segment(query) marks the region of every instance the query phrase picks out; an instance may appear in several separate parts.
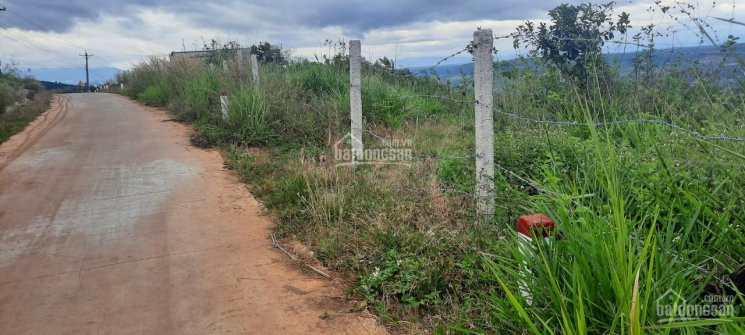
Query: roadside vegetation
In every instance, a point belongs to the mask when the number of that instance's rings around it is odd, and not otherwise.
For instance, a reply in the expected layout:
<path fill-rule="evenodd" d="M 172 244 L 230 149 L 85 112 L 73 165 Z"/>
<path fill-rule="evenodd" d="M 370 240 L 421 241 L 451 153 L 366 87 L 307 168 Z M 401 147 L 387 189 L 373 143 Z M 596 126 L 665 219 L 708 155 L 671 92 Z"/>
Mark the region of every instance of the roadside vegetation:
<path fill-rule="evenodd" d="M 363 63 L 362 96 L 366 147 L 382 146 L 381 139 L 408 139 L 415 159 L 408 165 L 335 166 L 334 144 L 349 131 L 349 79 L 345 43 L 331 43 L 337 52 L 317 60 L 267 61 L 261 64 L 259 87 L 252 84 L 248 63 L 236 61 L 234 44 L 217 50 L 213 67 L 200 60 L 151 60 L 120 76 L 126 95 L 151 105 L 167 107 L 176 119 L 193 124 L 193 145 L 221 149 L 227 165 L 238 174 L 275 217 L 277 237 L 304 241 L 324 264 L 355 279 L 349 294 L 365 301 L 387 326 L 404 332 L 577 334 L 704 333 L 743 333 L 743 297 L 731 276 L 745 265 L 745 175 L 739 169 L 745 167 L 745 91 L 740 87 L 722 87 L 714 73 L 695 65 L 667 70 L 654 63 L 653 35 L 636 36 L 637 43 L 648 43 L 647 51 L 639 52 L 633 74 L 623 74 L 601 55 L 603 43 L 624 35 L 631 18 L 613 13 L 613 6 L 562 6 L 551 12 L 555 20 L 544 30 L 527 23 L 512 37 L 535 52 L 530 58 L 494 64 L 500 87 L 495 93 L 495 152 L 497 196 L 494 219 L 482 225 L 475 225 L 473 91 L 468 80 L 453 86 L 431 77 L 417 77 L 405 70 L 395 70 L 389 59 Z M 670 320 L 658 315 L 659 299 L 666 299 L 674 291 L 673 305 L 702 303 L 708 293 L 733 295 L 734 312 L 725 316 L 690 320 Z M 532 256 L 521 253 L 514 227 L 519 215 L 544 212 L 558 224 L 549 245 L 537 238 Z M 227 121 L 220 116 L 219 93 L 225 91 L 230 96 Z M 565 43 L 558 36 L 579 36 L 594 43 Z M 531 291 L 531 303 L 519 292 Z"/>
<path fill-rule="evenodd" d="M 0 143 L 4 142 L 13 135 L 21 131 L 40 114 L 44 112 L 49 106 L 51 96 L 38 81 L 30 78 L 22 78 L 11 68 L 7 68 L 0 73 Z"/>

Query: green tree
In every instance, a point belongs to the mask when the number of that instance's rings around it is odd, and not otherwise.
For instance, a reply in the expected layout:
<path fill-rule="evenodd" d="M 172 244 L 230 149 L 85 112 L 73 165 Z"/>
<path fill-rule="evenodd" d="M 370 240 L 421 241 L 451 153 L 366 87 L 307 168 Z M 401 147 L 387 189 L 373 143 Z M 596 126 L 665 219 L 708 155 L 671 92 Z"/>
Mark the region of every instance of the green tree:
<path fill-rule="evenodd" d="M 583 82 L 587 79 L 591 66 L 604 65 L 601 53 L 605 42 L 613 39 L 616 33 L 624 34 L 630 27 L 629 15 L 623 11 L 615 20 L 613 14 L 613 2 L 603 4 L 594 4 L 590 3 L 578 5 L 562 4 L 549 11 L 550 22 L 537 24 L 528 20 L 518 27 L 516 32 L 511 35 L 514 39 L 514 47 L 518 48 L 522 45 L 529 46 L 531 56 L 540 57 L 554 64 L 564 73 Z"/>
<path fill-rule="evenodd" d="M 252 54 L 256 54 L 259 61 L 268 63 L 271 62 L 277 63 L 281 63 L 285 62 L 285 59 L 280 47 L 273 46 L 267 42 L 263 42 L 256 45 L 251 46 L 250 49 Z"/>

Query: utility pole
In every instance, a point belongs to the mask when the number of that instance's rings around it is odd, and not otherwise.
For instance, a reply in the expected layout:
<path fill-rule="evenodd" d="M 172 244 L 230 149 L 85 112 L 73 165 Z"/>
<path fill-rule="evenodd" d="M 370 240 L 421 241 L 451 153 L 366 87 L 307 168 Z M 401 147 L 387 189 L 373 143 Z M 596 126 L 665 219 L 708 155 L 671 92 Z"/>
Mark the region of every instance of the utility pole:
<path fill-rule="evenodd" d="M 89 74 L 88 59 L 93 56 L 92 54 L 88 54 L 86 49 L 85 54 L 79 55 L 80 56 L 85 57 L 85 61 L 86 79 L 86 83 L 85 87 L 86 93 L 89 93 L 90 92 L 89 81 Z"/>

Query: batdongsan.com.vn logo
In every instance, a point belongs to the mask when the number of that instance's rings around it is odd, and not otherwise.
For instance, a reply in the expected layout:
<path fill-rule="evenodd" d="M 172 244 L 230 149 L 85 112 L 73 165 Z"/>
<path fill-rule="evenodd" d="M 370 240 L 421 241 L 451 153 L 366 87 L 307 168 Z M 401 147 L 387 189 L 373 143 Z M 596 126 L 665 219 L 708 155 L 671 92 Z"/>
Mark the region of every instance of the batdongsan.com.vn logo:
<path fill-rule="evenodd" d="M 355 153 L 353 148 L 356 146 L 362 147 L 362 143 L 361 139 L 354 136 L 350 133 L 346 133 L 341 139 L 334 143 L 334 159 L 337 166 L 345 166 L 365 164 L 388 164 L 409 166 L 413 160 L 412 139 L 387 139 L 376 135 L 377 140 L 372 143 L 367 143 L 368 147 L 364 148 L 361 152 Z"/>
<path fill-rule="evenodd" d="M 656 300 L 656 311 L 660 323 L 664 323 L 678 321 L 686 321 L 710 318 L 732 317 L 735 316 L 735 309 L 733 305 L 734 299 L 734 295 L 720 294 L 707 294 L 699 301 L 695 303 L 689 302 L 683 296 L 673 289 L 669 289 Z"/>

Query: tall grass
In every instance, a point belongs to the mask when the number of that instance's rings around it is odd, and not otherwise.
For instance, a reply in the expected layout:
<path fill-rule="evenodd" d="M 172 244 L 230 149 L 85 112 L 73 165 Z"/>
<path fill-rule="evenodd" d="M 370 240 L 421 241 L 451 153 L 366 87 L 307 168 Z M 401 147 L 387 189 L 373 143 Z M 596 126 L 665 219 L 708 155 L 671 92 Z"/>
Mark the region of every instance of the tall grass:
<path fill-rule="evenodd" d="M 261 64 L 261 87 L 255 87 L 245 66 L 230 62 L 228 72 L 196 62 L 153 60 L 134 69 L 128 77 L 128 95 L 150 103 L 169 107 L 178 119 L 192 121 L 201 139 L 222 149 L 227 165 L 236 171 L 276 217 L 278 237 L 305 241 L 326 265 L 357 277 L 355 296 L 368 302 L 386 324 L 410 332 L 602 334 L 679 333 L 737 333 L 743 326 L 733 317 L 677 322 L 660 318 L 655 301 L 671 289 L 690 303 L 701 302 L 703 294 L 745 263 L 745 179 L 738 169 L 745 164 L 740 142 L 703 140 L 658 123 L 628 123 L 604 127 L 593 126 L 597 122 L 638 118 L 663 120 L 702 134 L 745 137 L 741 116 L 745 108 L 744 92 L 721 87 L 692 67 L 684 72 L 665 72 L 635 80 L 605 75 L 591 78 L 592 85 L 577 85 L 550 67 L 519 66 L 501 71 L 510 75 L 495 96 L 495 162 L 498 166 L 495 216 L 491 225 L 474 226 L 473 104 L 462 103 L 474 94 L 468 87 L 454 87 L 429 78 L 419 78 L 366 64 L 363 68 L 363 109 L 366 146 L 382 146 L 378 137 L 408 139 L 418 160 L 407 166 L 369 166 L 352 169 L 336 167 L 332 160 L 334 143 L 348 131 L 348 68 L 341 56 L 339 62 L 319 63 Z M 536 242 L 530 255 L 521 253 L 513 227 L 520 214 L 543 212 L 558 222 L 551 244 Z M 229 120 L 221 120 L 218 92 L 229 92 Z M 527 121 L 523 118 L 580 122 L 563 126 Z M 520 293 L 522 284 L 533 295 L 530 305 Z"/>
<path fill-rule="evenodd" d="M 12 73 L 8 74 L 0 74 L 0 143 L 5 141 L 15 134 L 21 131 L 40 114 L 47 110 L 50 104 L 51 96 L 40 83 L 33 79 L 29 78 L 21 78 Z"/>

